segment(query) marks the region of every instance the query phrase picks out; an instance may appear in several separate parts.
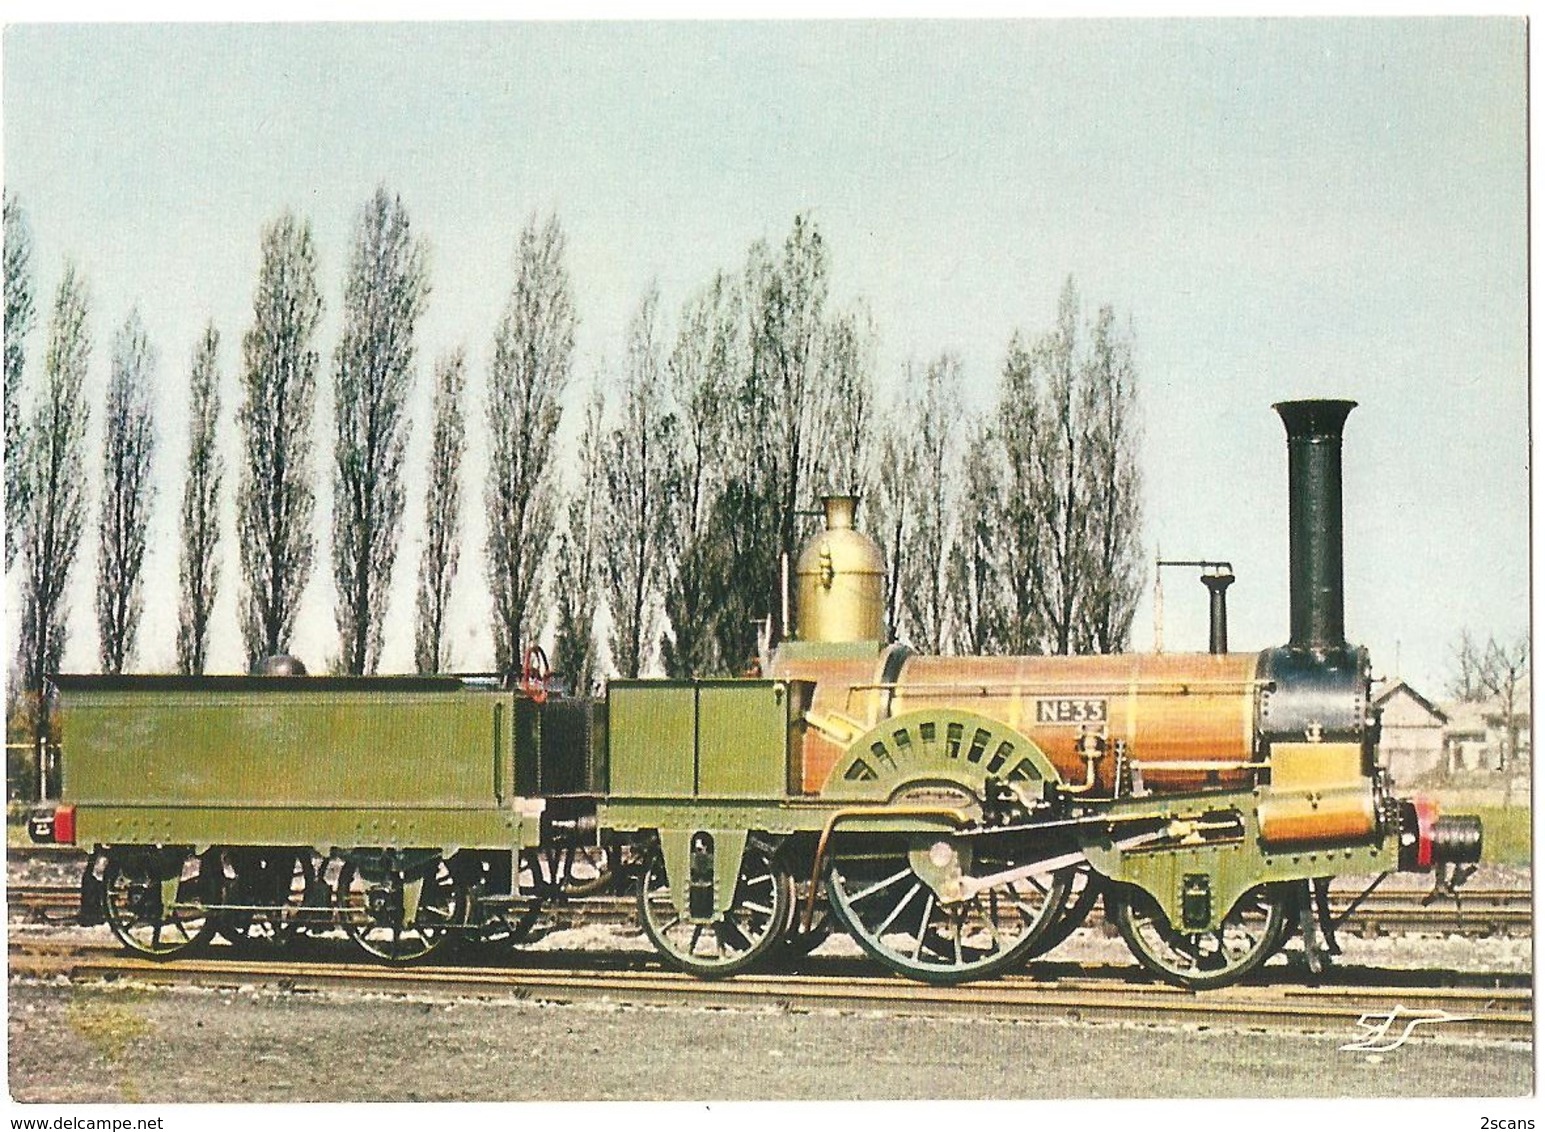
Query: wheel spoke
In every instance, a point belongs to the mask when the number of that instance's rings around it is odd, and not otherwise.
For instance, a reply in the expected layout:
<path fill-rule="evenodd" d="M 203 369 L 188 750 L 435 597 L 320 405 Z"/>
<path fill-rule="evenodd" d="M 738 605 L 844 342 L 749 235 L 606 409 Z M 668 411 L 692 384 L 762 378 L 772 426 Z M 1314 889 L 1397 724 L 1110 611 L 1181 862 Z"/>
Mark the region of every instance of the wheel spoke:
<path fill-rule="evenodd" d="M 793 886 L 791 878 L 775 869 L 767 852 L 753 844 L 746 845 L 729 909 L 695 925 L 676 911 L 662 862 L 657 858 L 648 864 L 639 887 L 639 914 L 643 928 L 662 956 L 677 968 L 706 978 L 734 973 L 754 963 L 779 941 L 792 912 Z"/>
<path fill-rule="evenodd" d="M 935 898 L 931 890 L 927 895 L 916 945 L 912 954 L 912 961 L 917 962 L 921 953 L 923 945 L 927 935 L 928 926 L 931 919 Z"/>
<path fill-rule="evenodd" d="M 902 901 L 895 905 L 891 912 L 875 931 L 874 935 L 878 938 L 883 936 L 885 932 L 900 915 L 904 908 L 910 904 L 913 898 L 922 888 L 921 882 L 916 882 L 906 894 Z"/>
<path fill-rule="evenodd" d="M 850 903 L 855 903 L 883 889 L 900 880 L 912 875 L 912 871 L 909 865 L 891 876 L 849 897 Z"/>

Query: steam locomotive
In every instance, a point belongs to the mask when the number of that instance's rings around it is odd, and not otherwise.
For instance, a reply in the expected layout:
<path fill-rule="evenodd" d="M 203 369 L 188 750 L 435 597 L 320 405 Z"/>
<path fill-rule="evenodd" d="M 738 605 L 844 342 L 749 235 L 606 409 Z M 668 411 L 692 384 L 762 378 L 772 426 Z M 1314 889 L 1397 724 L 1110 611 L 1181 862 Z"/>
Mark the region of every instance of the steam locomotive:
<path fill-rule="evenodd" d="M 1197 990 L 1238 982 L 1301 932 L 1311 966 L 1335 950 L 1326 891 L 1331 877 L 1417 869 L 1460 884 L 1481 856 L 1479 819 L 1439 815 L 1431 800 L 1397 798 L 1375 759 L 1379 727 L 1366 651 L 1343 639 L 1341 441 L 1351 401 L 1300 401 L 1276 405 L 1288 433 L 1291 634 L 1286 645 L 1244 655 L 1224 649 L 1224 582 L 1213 588 L 1213 651 L 1201 654 L 986 657 L 924 656 L 889 640 L 883 621 L 883 561 L 875 542 L 854 528 L 854 499 L 828 497 L 824 525 L 797 560 L 795 628 L 754 678 L 613 681 L 601 700 L 556 695 L 538 654 L 514 677 L 310 677 L 293 665 L 252 677 L 56 676 L 60 798 L 35 817 L 35 838 L 91 847 L 82 887 L 83 921 L 105 922 L 129 950 L 159 958 L 180 955 L 214 935 L 275 940 L 340 928 L 375 959 L 411 963 L 455 937 L 502 945 L 522 940 L 545 903 L 622 881 L 636 888 L 640 925 L 668 964 L 702 977 L 725 976 L 808 949 L 839 928 L 883 966 L 910 978 L 952 984 L 1017 967 L 1061 943 L 1099 900 L 1140 963 L 1162 979 Z"/>

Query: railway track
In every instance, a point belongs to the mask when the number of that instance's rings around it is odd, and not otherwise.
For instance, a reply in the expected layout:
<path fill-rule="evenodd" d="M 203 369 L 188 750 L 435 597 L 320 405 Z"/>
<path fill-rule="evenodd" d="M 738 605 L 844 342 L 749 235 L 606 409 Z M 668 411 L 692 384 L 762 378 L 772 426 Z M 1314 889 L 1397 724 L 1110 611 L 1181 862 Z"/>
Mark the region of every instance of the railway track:
<path fill-rule="evenodd" d="M 1457 934 L 1469 937 L 1507 937 L 1528 935 L 1532 929 L 1531 891 L 1524 889 L 1464 889 L 1458 902 L 1443 899 L 1423 906 L 1421 900 L 1425 893 L 1410 889 L 1377 890 L 1357 905 L 1340 931 L 1364 937 L 1407 934 Z M 72 885 L 17 885 L 7 888 L 8 906 L 14 917 L 33 923 L 65 923 L 74 921 L 78 911 L 78 890 Z M 555 908 L 553 913 L 571 924 L 621 922 L 635 917 L 635 905 L 631 898 L 604 896 L 571 901 Z M 1332 914 L 1338 918 L 1345 914 L 1355 894 L 1332 892 Z"/>
<path fill-rule="evenodd" d="M 164 964 L 126 956 L 101 946 L 42 940 L 10 946 L 10 975 L 71 980 L 131 980 L 138 984 L 234 989 L 264 984 L 295 993 L 341 990 L 388 994 L 520 999 L 557 1004 L 592 1002 L 649 1006 L 866 1012 L 932 1016 L 964 1015 L 1041 1022 L 1117 1023 L 1300 1032 L 1358 1039 L 1375 1022 L 1398 1011 L 1403 1018 L 1444 1013 L 1441 1037 L 1528 1042 L 1533 1035 L 1532 994 L 1525 977 L 1408 973 L 1404 982 L 1391 982 L 1387 972 L 1343 970 L 1333 984 L 1314 987 L 1268 983 L 1197 994 L 1158 984 L 1133 982 L 1131 967 L 1061 964 L 1054 982 L 1022 975 L 957 987 L 932 987 L 890 977 L 856 974 L 851 963 L 829 962 L 823 972 L 740 977 L 712 982 L 660 970 L 646 956 L 614 958 L 612 968 L 596 970 L 592 956 L 543 955 L 541 965 L 489 966 L 440 965 L 398 970 L 357 963 L 210 956 Z M 1358 978 L 1385 980 L 1362 986 Z"/>

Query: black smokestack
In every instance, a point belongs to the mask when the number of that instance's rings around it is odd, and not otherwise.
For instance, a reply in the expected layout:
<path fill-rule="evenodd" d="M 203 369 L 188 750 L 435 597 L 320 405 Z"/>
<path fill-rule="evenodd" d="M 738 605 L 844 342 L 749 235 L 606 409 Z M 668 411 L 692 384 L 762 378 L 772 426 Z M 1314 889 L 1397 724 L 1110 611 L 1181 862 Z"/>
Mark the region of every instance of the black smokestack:
<path fill-rule="evenodd" d="M 1223 571 L 1215 574 L 1202 575 L 1201 580 L 1209 591 L 1210 597 L 1209 642 L 1209 651 L 1214 654 L 1223 654 L 1228 652 L 1228 643 L 1226 589 L 1235 581 L 1235 577 L 1231 572 Z"/>
<path fill-rule="evenodd" d="M 1345 645 L 1343 582 L 1343 547 L 1341 451 L 1343 424 L 1356 402 L 1340 400 L 1311 400 L 1275 404 L 1288 434 L 1291 635 L 1289 647 L 1332 648 Z"/>

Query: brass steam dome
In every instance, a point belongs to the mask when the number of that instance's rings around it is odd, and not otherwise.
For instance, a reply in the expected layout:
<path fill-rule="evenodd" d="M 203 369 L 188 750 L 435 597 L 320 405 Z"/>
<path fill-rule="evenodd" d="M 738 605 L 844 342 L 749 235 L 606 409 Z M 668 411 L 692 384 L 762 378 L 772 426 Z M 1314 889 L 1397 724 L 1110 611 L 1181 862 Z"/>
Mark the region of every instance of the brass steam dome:
<path fill-rule="evenodd" d="M 885 565 L 881 550 L 872 538 L 853 528 L 857 499 L 850 495 L 823 496 L 826 528 L 811 539 L 800 554 L 796 568 L 796 636 L 799 641 L 827 643 L 881 641 L 885 639 L 884 609 Z"/>

